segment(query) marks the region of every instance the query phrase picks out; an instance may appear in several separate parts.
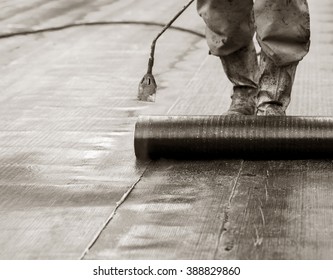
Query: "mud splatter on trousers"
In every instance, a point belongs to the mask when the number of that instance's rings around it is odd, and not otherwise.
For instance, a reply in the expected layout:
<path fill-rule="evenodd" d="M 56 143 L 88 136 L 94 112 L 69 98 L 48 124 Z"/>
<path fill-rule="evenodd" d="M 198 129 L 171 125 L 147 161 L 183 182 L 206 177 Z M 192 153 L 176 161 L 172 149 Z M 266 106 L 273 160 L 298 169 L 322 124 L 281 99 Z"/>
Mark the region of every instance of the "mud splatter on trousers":
<path fill-rule="evenodd" d="M 243 91 L 246 99 L 249 95 L 249 89 L 257 88 L 257 107 L 267 108 L 267 104 L 276 104 L 285 110 L 289 104 L 291 91 L 298 62 L 308 53 L 310 44 L 310 21 L 307 0 L 282 1 L 270 0 L 246 0 L 197 0 L 198 13 L 206 23 L 206 36 L 208 45 L 212 54 L 220 57 L 227 76 L 234 85 L 233 97 L 242 95 L 238 92 Z M 261 64 L 257 65 L 253 49 L 253 38 L 255 33 L 262 51 Z M 254 92 L 250 91 L 251 100 Z"/>

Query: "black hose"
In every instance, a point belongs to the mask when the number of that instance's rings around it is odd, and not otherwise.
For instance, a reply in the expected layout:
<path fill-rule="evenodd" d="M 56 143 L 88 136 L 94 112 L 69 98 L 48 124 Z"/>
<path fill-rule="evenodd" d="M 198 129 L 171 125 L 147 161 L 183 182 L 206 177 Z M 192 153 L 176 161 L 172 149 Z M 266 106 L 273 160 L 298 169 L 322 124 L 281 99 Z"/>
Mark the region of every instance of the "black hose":
<path fill-rule="evenodd" d="M 72 23 L 64 25 L 44 28 L 32 30 L 26 30 L 4 34 L 0 34 L 0 39 L 9 38 L 17 36 L 23 36 L 41 33 L 58 31 L 71 28 L 86 26 L 91 26 L 114 25 L 141 25 L 154 26 L 165 27 L 165 23 L 154 22 L 150 21 L 97 21 L 95 22 L 82 22 Z M 199 32 L 193 30 L 175 26 L 171 26 L 168 28 L 180 31 L 189 33 L 203 38 L 206 36 Z"/>

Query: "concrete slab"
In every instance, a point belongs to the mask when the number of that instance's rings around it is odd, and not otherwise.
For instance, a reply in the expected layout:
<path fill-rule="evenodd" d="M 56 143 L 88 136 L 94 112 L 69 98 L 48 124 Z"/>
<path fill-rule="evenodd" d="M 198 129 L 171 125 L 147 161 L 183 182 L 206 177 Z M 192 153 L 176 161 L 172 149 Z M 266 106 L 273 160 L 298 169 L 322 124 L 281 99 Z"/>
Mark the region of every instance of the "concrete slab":
<path fill-rule="evenodd" d="M 207 46 L 202 38 L 184 32 L 170 31 L 158 42 L 155 74 L 159 88 L 156 104 L 136 102 L 137 86 L 146 69 L 150 41 L 160 29 L 150 26 L 109 25 L 73 28 L 55 32 L 1 39 L 0 52 L 6 54 L 0 57 L 0 229 L 0 259 L 269 259 L 332 259 L 332 219 L 330 203 L 332 166 L 331 161 L 280 161 L 260 162 L 238 161 L 189 162 L 174 161 L 137 162 L 133 152 L 133 131 L 136 117 L 141 114 L 221 114 L 228 106 L 231 87 L 223 73 L 218 59 L 207 56 Z M 1 1 L 0 24 L 2 34 L 75 22 L 105 20 L 141 20 L 166 21 L 183 5 L 177 1 L 118 0 L 89 0 L 62 1 L 30 0 L 14 6 L 11 1 Z M 312 16 L 312 51 L 299 66 L 290 113 L 297 115 L 331 115 L 332 52 L 330 51 L 333 7 L 328 0 L 310 1 Z M 204 27 L 193 6 L 176 24 L 203 32 Z"/>

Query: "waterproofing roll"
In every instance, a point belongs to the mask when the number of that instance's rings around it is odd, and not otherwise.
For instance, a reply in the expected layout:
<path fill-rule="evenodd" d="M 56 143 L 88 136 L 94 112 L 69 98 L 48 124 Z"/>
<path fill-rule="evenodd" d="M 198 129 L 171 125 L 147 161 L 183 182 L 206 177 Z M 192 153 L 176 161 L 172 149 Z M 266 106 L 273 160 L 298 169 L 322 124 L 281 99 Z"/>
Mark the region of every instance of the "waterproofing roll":
<path fill-rule="evenodd" d="M 264 117 L 250 116 L 141 116 L 136 123 L 134 141 L 135 154 L 138 159 L 176 158 L 185 159 L 236 158 L 261 159 L 273 159 L 282 158 L 286 159 L 303 158 L 331 158 L 333 154 L 333 117 L 289 117 L 268 116 Z"/>

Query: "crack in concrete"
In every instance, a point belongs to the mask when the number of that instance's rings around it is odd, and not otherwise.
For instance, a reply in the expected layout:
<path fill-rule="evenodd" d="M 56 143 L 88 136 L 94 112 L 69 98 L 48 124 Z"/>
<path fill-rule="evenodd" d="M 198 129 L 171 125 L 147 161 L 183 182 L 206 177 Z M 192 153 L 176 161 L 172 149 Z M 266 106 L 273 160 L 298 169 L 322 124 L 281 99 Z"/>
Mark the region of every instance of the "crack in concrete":
<path fill-rule="evenodd" d="M 266 203 L 269 199 L 268 191 L 269 179 L 270 175 L 269 170 L 266 170 L 266 176 L 264 185 L 265 189 L 265 193 Z"/>
<path fill-rule="evenodd" d="M 264 214 L 261 204 L 259 207 L 260 215 L 261 213 L 262 223 L 263 227 L 267 226 L 266 225 L 266 223 Z"/>
<path fill-rule="evenodd" d="M 263 236 L 262 238 L 259 234 L 258 228 L 254 225 L 255 233 L 256 235 L 254 241 L 254 246 L 257 247 L 261 246 L 263 242 Z"/>
<path fill-rule="evenodd" d="M 137 185 L 141 180 L 145 174 L 151 162 L 149 162 L 141 175 L 124 194 L 121 198 L 116 204 L 115 208 L 114 209 L 108 218 L 105 222 L 102 227 L 97 233 L 89 245 L 85 250 L 81 256 L 80 259 L 82 261 L 96 243 L 101 236 L 103 232 L 108 226 L 116 214 L 117 211 L 120 207 L 126 200 Z"/>
<path fill-rule="evenodd" d="M 228 200 L 228 204 L 224 212 L 224 218 L 221 226 L 219 232 L 218 239 L 213 259 L 216 259 L 217 255 L 218 254 L 220 245 L 221 245 L 224 234 L 228 229 L 227 230 L 227 226 L 230 222 L 229 221 L 229 214 L 231 207 L 232 201 L 235 195 L 235 194 L 239 179 L 240 179 L 241 173 L 243 169 L 244 163 L 246 161 L 242 160 L 239 170 L 234 183 Z M 233 248 L 228 248 L 228 252 L 229 251 Z"/>

